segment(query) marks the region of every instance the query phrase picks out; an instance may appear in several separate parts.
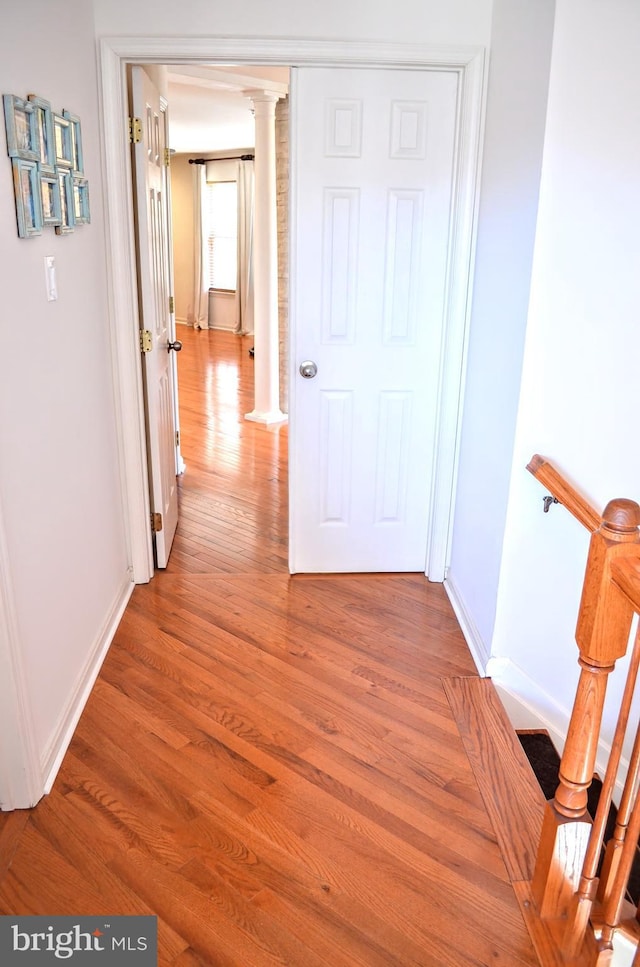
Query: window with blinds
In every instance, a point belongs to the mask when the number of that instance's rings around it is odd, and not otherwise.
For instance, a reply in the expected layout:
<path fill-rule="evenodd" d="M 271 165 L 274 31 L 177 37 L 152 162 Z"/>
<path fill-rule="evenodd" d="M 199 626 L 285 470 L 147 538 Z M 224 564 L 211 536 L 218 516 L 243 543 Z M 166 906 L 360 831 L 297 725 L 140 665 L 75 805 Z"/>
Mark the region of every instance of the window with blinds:
<path fill-rule="evenodd" d="M 235 291 L 237 282 L 237 182 L 206 183 L 206 199 L 207 205 L 206 216 L 208 248 L 209 288 Z"/>

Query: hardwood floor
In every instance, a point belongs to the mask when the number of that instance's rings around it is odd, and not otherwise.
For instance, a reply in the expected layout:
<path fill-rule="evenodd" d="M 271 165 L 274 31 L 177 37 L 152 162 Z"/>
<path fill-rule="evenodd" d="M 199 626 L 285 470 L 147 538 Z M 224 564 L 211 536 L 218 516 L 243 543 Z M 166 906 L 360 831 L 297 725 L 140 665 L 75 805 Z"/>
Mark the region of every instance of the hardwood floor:
<path fill-rule="evenodd" d="M 286 573 L 288 569 L 287 526 L 288 502 L 287 457 L 287 424 L 266 428 L 243 418 L 253 407 L 253 361 L 248 353 L 254 339 L 222 332 L 194 330 L 180 327 L 184 349 L 178 356 L 181 435 L 181 450 L 187 466 L 187 473 L 180 478 L 180 522 L 167 570 L 171 574 L 201 572 Z"/>
<path fill-rule="evenodd" d="M 475 676 L 474 667 L 442 587 L 415 575 L 289 576 L 286 565 L 286 427 L 268 429 L 241 419 L 251 408 L 249 342 L 227 334 L 186 331 L 179 361 L 182 443 L 187 469 L 180 484 L 181 518 L 169 567 L 146 586 L 136 588 L 50 795 L 28 812 L 6 816 L 0 828 L 0 914 L 156 914 L 162 967 L 351 967 L 500 965 L 504 967 L 533 967 L 537 962 L 442 683 L 453 676 Z"/>

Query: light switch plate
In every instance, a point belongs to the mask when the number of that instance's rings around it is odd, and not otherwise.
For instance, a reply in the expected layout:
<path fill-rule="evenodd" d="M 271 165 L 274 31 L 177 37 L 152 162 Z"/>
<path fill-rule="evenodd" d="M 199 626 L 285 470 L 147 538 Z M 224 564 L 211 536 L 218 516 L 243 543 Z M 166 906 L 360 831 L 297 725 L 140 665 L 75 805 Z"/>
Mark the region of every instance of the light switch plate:
<path fill-rule="evenodd" d="M 44 260 L 45 266 L 45 276 L 47 297 L 48 301 L 54 301 L 58 299 L 55 262 L 55 257 L 51 256 L 45 256 Z"/>

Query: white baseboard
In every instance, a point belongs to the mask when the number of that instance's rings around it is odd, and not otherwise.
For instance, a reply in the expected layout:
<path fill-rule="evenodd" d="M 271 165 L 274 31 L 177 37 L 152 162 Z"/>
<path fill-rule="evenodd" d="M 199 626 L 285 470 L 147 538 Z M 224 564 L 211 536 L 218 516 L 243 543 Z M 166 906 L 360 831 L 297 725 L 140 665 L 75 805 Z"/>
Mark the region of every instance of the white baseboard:
<path fill-rule="evenodd" d="M 547 731 L 558 751 L 562 754 L 571 711 L 562 707 L 517 665 L 510 658 L 490 657 L 486 671 L 497 689 L 514 729 L 538 729 Z"/>
<path fill-rule="evenodd" d="M 207 322 L 202 325 L 194 326 L 193 321 L 186 318 L 180 317 L 176 317 L 175 321 L 177 325 L 183 325 L 196 330 L 197 331 L 210 328 L 209 327 Z"/>
<path fill-rule="evenodd" d="M 91 692 L 135 585 L 131 580 L 131 575 L 127 573 L 91 651 L 85 666 L 77 681 L 66 708 L 60 718 L 59 724 L 49 745 L 42 755 L 41 763 L 44 786 L 43 794 L 49 794 L 82 712 Z"/>
<path fill-rule="evenodd" d="M 210 329 L 229 332 L 235 332 L 235 324 L 229 326 L 213 325 L 215 326 L 208 325 L 200 327 L 202 329 Z M 193 328 L 191 323 L 186 318 L 176 317 L 175 321 L 177 325 L 187 326 Z M 245 336 L 253 336 L 253 331 L 248 332 L 244 330 L 242 333 L 238 333 L 238 335 Z"/>
<path fill-rule="evenodd" d="M 486 670 L 490 657 L 490 653 L 477 628 L 452 577 L 448 573 L 443 585 L 450 601 L 479 674 L 484 678 L 488 674 Z"/>

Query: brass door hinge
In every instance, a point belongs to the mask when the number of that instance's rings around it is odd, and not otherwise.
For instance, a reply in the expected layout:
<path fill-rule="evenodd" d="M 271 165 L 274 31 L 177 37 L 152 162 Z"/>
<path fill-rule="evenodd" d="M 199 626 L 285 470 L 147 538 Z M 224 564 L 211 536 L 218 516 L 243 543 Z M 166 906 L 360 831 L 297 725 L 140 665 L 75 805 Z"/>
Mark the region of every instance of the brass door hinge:
<path fill-rule="evenodd" d="M 151 512 L 151 528 L 153 533 L 157 533 L 163 530 L 163 519 L 161 514 Z"/>
<path fill-rule="evenodd" d="M 169 313 L 173 315 L 175 311 L 175 304 L 174 297 L 170 295 L 169 300 Z"/>
<path fill-rule="evenodd" d="M 170 149 L 167 147 L 165 147 L 164 152 L 164 162 L 165 166 L 170 166 Z"/>
<path fill-rule="evenodd" d="M 142 123 L 140 118 L 135 117 L 129 117 L 128 122 L 129 141 L 134 144 L 139 143 L 142 139 Z"/>
<path fill-rule="evenodd" d="M 152 335 L 151 331 L 145 329 L 140 331 L 140 349 L 142 353 L 149 353 L 152 349 Z"/>

